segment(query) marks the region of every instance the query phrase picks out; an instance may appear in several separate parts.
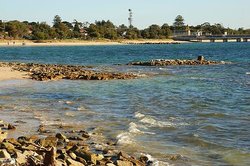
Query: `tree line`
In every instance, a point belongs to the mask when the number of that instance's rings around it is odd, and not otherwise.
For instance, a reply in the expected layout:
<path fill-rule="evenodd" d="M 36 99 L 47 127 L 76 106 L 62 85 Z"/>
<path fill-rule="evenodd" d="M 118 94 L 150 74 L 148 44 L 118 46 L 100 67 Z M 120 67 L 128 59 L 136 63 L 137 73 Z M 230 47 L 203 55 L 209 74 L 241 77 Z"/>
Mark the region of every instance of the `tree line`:
<path fill-rule="evenodd" d="M 210 23 L 206 22 L 200 25 L 194 26 L 189 26 L 185 24 L 184 19 L 180 14 L 175 18 L 174 23 L 170 25 L 166 23 L 162 25 L 153 24 L 146 28 L 141 30 L 133 26 L 129 27 L 123 24 L 118 26 L 114 25 L 110 20 L 95 21 L 94 23 L 82 22 L 75 20 L 73 22 L 63 21 L 60 16 L 56 15 L 53 20 L 53 25 L 51 26 L 44 22 L 32 22 L 24 21 L 22 22 L 17 20 L 5 22 L 0 20 L 0 38 L 11 39 L 19 39 L 40 40 L 63 39 L 81 39 L 85 40 L 102 39 L 109 39 L 113 40 L 120 39 L 163 39 L 170 38 L 175 35 L 180 34 L 184 35 L 187 34 L 197 35 L 200 31 L 204 35 L 221 35 L 227 32 L 227 34 L 250 34 L 250 29 L 246 30 L 240 28 L 237 30 L 223 27 L 223 25 L 219 24 L 215 24 L 211 25 Z"/>

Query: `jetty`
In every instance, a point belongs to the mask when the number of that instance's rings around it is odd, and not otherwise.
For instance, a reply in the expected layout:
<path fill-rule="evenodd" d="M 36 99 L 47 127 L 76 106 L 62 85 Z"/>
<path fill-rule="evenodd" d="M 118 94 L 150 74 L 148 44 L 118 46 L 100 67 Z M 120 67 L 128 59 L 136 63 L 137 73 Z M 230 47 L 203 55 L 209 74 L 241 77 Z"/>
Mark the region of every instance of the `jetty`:
<path fill-rule="evenodd" d="M 182 36 L 177 36 L 173 37 L 173 40 L 177 41 L 181 41 L 198 42 L 246 42 L 250 41 L 250 35 L 204 35 L 198 36 L 200 35 L 184 35 Z"/>

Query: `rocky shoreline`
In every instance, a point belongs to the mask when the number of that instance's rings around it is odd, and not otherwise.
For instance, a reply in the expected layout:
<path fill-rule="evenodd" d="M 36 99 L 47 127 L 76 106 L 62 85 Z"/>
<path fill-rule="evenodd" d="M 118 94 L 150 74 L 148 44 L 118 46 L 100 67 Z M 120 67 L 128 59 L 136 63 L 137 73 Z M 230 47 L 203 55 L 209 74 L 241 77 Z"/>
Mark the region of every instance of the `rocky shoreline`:
<path fill-rule="evenodd" d="M 16 139 L 14 138 L 7 138 L 8 132 L 10 130 L 16 130 L 16 127 L 10 124 L 0 121 L 0 165 L 6 165 L 10 166 L 19 165 L 26 165 L 57 166 L 69 165 L 74 166 L 96 165 L 117 166 L 145 166 L 153 164 L 146 156 L 140 156 L 138 159 L 123 152 L 115 149 L 116 144 L 109 142 L 101 148 L 93 148 L 96 143 L 88 141 L 92 136 L 87 132 L 83 130 L 73 130 L 65 131 L 61 133 L 51 133 L 46 130 L 44 126 L 41 125 L 38 130 L 38 134 L 31 136 L 21 136 Z"/>
<path fill-rule="evenodd" d="M 184 65 L 213 65 L 224 64 L 227 62 L 221 61 L 216 61 L 204 60 L 206 59 L 202 56 L 198 56 L 197 59 L 198 60 L 182 60 L 178 59 L 174 60 L 162 59 L 157 59 L 149 61 L 145 61 L 133 62 L 128 63 L 127 65 L 144 66 L 167 66 Z"/>
<path fill-rule="evenodd" d="M 124 79 L 133 79 L 141 77 L 140 75 L 132 73 L 109 72 L 101 71 L 96 71 L 92 68 L 94 67 L 84 66 L 65 65 L 45 64 L 26 63 L 6 62 L 0 62 L 0 67 L 10 67 L 14 70 L 23 72 L 27 72 L 28 75 L 31 79 L 39 81 L 54 80 L 64 79 L 75 80 L 105 80 Z"/>
<path fill-rule="evenodd" d="M 96 70 L 96 68 L 89 66 L 64 65 L 48 64 L 23 63 L 11 62 L 0 62 L 0 67 L 9 67 L 15 71 L 26 72 L 29 78 L 39 81 L 54 80 L 64 79 L 75 80 L 107 80 L 124 79 L 122 80 L 130 79 L 134 79 L 143 77 L 148 76 L 144 74 L 130 73 L 114 72 L 102 71 Z M 197 60 L 183 60 L 177 59 L 175 60 L 159 59 L 148 61 L 131 62 L 126 65 L 132 66 L 163 66 L 186 65 L 216 65 L 229 63 L 230 62 L 205 60 L 204 56 L 198 56 Z"/>

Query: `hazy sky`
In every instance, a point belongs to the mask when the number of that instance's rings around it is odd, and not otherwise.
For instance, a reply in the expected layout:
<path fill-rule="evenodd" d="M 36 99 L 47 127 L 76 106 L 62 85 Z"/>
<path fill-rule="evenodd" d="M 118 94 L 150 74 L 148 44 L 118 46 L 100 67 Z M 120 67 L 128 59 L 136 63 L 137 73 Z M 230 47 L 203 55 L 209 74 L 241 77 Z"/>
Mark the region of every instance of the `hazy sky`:
<path fill-rule="evenodd" d="M 7 20 L 36 21 L 45 21 L 49 24 L 52 24 L 53 18 L 55 15 L 59 15 L 64 20 L 72 22 L 73 20 L 93 22 L 96 20 L 111 20 L 115 25 L 128 24 L 128 9 L 133 9 L 133 25 L 139 28 L 145 28 L 152 24 L 157 24 L 161 25 L 165 23 L 172 25 L 174 19 L 179 14 L 183 16 L 186 24 L 193 25 L 197 25 L 206 22 L 210 22 L 211 24 L 220 23 L 226 27 L 239 28 L 239 27 L 250 28 L 250 0 L 127 0 L 120 1 L 122 0 L 0 0 L 0 20 Z"/>

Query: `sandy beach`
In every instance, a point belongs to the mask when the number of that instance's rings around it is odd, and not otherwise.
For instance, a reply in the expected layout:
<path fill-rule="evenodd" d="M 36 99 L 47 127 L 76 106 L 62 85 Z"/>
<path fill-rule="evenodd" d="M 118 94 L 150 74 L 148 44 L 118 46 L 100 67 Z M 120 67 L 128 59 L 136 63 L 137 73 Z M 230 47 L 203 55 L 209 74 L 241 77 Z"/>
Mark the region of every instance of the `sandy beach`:
<path fill-rule="evenodd" d="M 7 80 L 23 79 L 28 78 L 27 73 L 23 72 L 21 72 L 13 70 L 9 67 L 0 67 L 0 81 Z"/>
<path fill-rule="evenodd" d="M 0 40 L 0 46 L 11 46 L 9 47 L 18 46 L 79 46 L 98 45 L 115 45 L 134 44 L 167 44 L 184 43 L 186 42 L 183 42 L 175 41 L 171 39 L 151 39 L 153 40 L 148 39 L 146 40 L 142 39 L 139 39 L 137 40 L 94 40 L 51 40 L 40 41 L 22 40 Z"/>

